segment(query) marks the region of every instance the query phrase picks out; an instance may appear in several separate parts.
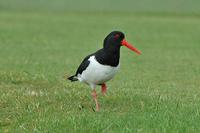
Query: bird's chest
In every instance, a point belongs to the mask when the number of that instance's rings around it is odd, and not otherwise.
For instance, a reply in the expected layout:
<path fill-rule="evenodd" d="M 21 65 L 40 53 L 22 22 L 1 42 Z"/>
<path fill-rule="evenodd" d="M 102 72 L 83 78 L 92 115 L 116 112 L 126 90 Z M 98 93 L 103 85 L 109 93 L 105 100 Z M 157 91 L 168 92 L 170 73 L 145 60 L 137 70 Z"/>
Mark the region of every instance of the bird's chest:
<path fill-rule="evenodd" d="M 96 61 L 94 57 L 92 57 L 89 59 L 90 63 L 87 69 L 84 71 L 83 72 L 81 76 L 84 81 L 93 83 L 98 84 L 104 83 L 105 82 L 109 80 L 114 77 L 114 76 L 117 72 L 119 69 L 119 65 L 115 67 L 110 66 L 106 65 L 103 65 Z"/>

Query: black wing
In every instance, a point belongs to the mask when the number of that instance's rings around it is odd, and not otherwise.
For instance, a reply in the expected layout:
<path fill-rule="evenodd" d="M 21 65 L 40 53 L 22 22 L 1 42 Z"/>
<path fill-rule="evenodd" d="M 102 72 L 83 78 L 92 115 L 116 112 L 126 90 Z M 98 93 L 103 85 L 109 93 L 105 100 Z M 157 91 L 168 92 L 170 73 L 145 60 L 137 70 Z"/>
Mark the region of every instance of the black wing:
<path fill-rule="evenodd" d="M 86 57 L 84 59 L 79 66 L 77 70 L 75 75 L 77 76 L 78 74 L 82 74 L 83 71 L 89 66 L 90 62 L 88 59 L 89 59 L 92 54 L 90 55 L 89 55 Z"/>
<path fill-rule="evenodd" d="M 94 54 L 96 59 L 96 53 L 97 54 L 98 54 L 104 51 L 102 50 L 104 49 L 101 49 L 97 51 L 96 52 L 85 57 L 84 59 L 78 68 L 75 75 L 77 76 L 78 74 L 82 74 L 83 71 L 89 66 L 90 62 L 88 59 L 92 56 L 94 56 Z"/>

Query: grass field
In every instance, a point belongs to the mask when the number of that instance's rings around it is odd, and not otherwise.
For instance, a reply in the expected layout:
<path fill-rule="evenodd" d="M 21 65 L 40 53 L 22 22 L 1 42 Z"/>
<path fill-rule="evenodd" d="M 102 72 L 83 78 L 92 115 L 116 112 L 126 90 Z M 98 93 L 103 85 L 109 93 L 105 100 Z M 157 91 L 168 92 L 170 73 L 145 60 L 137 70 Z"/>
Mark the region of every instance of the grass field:
<path fill-rule="evenodd" d="M 174 4 L 172 0 L 167 4 L 151 0 L 150 6 L 134 1 L 129 1 L 125 4 L 129 7 L 128 9 L 118 8 L 122 3 L 116 3 L 116 6 L 105 6 L 97 1 L 89 5 L 83 2 L 78 4 L 71 2 L 66 10 L 63 2 L 67 5 L 64 0 L 60 0 L 56 2 L 51 0 L 45 7 L 45 2 L 33 1 L 30 3 L 20 0 L 17 2 L 2 0 L 0 4 L 0 112 L 0 132 L 101 132 L 109 133 L 122 132 L 159 132 L 186 132 L 190 133 L 195 132 L 200 132 L 200 39 L 200 17 L 198 5 L 199 1 L 185 1 L 177 0 L 176 5 L 182 4 L 179 6 L 169 6 Z M 81 61 L 87 55 L 102 47 L 102 43 L 105 36 L 113 30 L 120 30 L 126 33 L 126 39 L 142 51 L 143 55 L 139 56 L 124 47 L 121 50 L 121 66 L 120 71 L 112 81 L 108 82 L 108 93 L 106 97 L 102 96 L 98 87 L 100 107 L 101 106 L 100 112 L 93 112 L 94 103 L 91 97 L 91 89 L 86 85 L 78 83 L 72 83 L 64 79 L 64 76 L 73 74 Z M 142 1 L 148 4 L 147 0 Z M 133 9 L 129 8 L 133 5 Z"/>

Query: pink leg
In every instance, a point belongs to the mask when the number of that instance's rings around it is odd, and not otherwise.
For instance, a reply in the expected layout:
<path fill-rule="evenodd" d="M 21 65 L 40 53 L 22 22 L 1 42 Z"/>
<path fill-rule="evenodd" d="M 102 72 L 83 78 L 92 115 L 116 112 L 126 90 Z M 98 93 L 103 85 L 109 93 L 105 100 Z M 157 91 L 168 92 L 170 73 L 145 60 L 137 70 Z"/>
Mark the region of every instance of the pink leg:
<path fill-rule="evenodd" d="M 103 95 L 107 94 L 106 93 L 107 88 L 105 83 L 104 82 L 101 86 L 101 90 Z"/>
<path fill-rule="evenodd" d="M 99 111 L 99 105 L 97 100 L 97 96 L 95 88 L 92 92 L 92 95 L 96 105 L 96 111 Z"/>

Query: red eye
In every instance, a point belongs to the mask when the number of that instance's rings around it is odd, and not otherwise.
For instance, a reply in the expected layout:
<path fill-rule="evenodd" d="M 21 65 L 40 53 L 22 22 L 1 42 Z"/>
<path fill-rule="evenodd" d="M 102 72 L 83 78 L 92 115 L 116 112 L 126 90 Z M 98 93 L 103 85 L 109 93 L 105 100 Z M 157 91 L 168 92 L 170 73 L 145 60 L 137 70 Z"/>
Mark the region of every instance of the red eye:
<path fill-rule="evenodd" d="M 119 38 L 119 34 L 116 34 L 114 37 L 115 41 L 116 40 Z"/>

